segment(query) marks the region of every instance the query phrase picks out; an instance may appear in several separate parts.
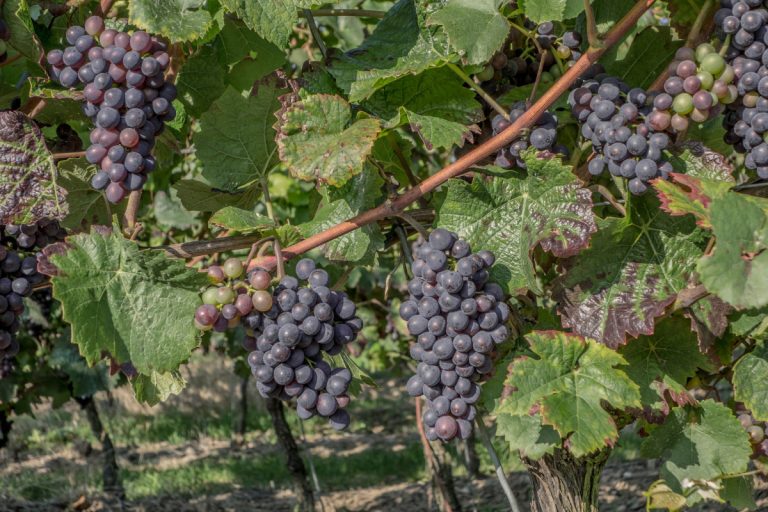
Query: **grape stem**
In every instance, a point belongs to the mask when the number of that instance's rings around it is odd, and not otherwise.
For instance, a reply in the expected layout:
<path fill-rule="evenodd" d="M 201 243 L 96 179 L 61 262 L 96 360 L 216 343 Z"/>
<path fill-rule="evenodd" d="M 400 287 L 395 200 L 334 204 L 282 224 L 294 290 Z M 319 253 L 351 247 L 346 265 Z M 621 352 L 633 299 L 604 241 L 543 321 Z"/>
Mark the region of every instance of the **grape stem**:
<path fill-rule="evenodd" d="M 123 219 L 124 229 L 133 234 L 136 227 L 136 222 L 138 210 L 140 206 L 142 190 L 138 189 L 130 192 L 125 212 Z"/>
<path fill-rule="evenodd" d="M 508 120 L 509 120 L 509 113 L 491 96 L 478 84 L 458 66 L 450 62 L 446 65 L 468 85 L 494 110 Z"/>
<path fill-rule="evenodd" d="M 316 43 L 322 55 L 323 60 L 327 59 L 327 50 L 323 41 L 319 30 L 311 10 L 307 9 L 304 9 L 303 12 L 305 18 L 306 18 L 312 37 Z"/>
<path fill-rule="evenodd" d="M 544 50 L 543 54 L 542 52 L 535 80 L 533 84 L 532 88 L 527 104 L 530 105 L 535 98 L 537 89 L 541 79 L 544 69 L 545 58 L 547 50 Z"/>
<path fill-rule="evenodd" d="M 366 17 L 382 19 L 386 16 L 386 11 L 359 9 L 318 9 L 310 11 L 314 17 L 337 17 L 335 16 L 344 17 L 348 16 L 351 17 Z M 299 16 L 304 17 L 306 10 L 299 12 Z"/>
<path fill-rule="evenodd" d="M 521 512 L 515 496 L 511 489 L 503 468 L 493 445 L 485 424 L 482 417 L 478 412 L 476 415 L 475 422 L 483 442 L 488 452 L 495 469 L 496 476 L 505 494 L 513 512 Z"/>
<path fill-rule="evenodd" d="M 604 44 L 600 39 L 593 9 L 591 4 L 591 0 L 584 0 L 584 10 L 586 19 L 587 35 L 588 41 L 590 48 L 598 48 Z"/>
<path fill-rule="evenodd" d="M 626 217 L 626 210 L 606 187 L 602 185 L 597 184 L 589 187 L 589 191 L 590 190 L 599 194 L 609 202 L 614 208 L 620 212 L 623 217 Z"/>
<path fill-rule="evenodd" d="M 85 151 L 79 151 L 75 152 L 69 152 L 53 153 L 52 156 L 54 160 L 60 160 L 77 158 L 81 158 L 85 156 Z"/>
<path fill-rule="evenodd" d="M 361 227 L 398 214 L 415 201 L 436 189 L 450 179 L 466 173 L 470 168 L 490 155 L 507 146 L 520 135 L 523 130 L 528 128 L 593 64 L 611 47 L 623 39 L 624 35 L 633 29 L 638 20 L 656 0 L 638 0 L 632 8 L 605 36 L 602 48 L 591 48 L 542 95 L 538 101 L 506 129 L 415 186 L 393 199 L 387 199 L 384 203 L 288 247 L 284 249 L 283 254 L 286 258 L 297 256 L 351 232 Z M 258 266 L 268 269 L 274 269 L 276 262 L 275 256 L 252 261 L 249 269 Z"/>

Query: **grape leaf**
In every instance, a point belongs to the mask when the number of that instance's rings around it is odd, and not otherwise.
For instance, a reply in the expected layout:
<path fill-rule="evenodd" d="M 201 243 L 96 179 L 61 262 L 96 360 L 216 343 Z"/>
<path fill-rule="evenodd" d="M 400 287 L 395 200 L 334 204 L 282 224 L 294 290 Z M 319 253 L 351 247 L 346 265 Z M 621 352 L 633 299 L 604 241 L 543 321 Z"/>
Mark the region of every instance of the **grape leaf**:
<path fill-rule="evenodd" d="M 471 125 L 484 119 L 482 105 L 475 100 L 475 92 L 463 86 L 463 82 L 446 68 L 434 69 L 415 76 L 407 76 L 392 83 L 379 90 L 363 104 L 367 111 L 383 119 L 385 128 L 390 129 L 407 124 L 418 134 L 428 149 L 435 147 L 446 148 L 462 144 L 465 138 L 471 137 Z"/>
<path fill-rule="evenodd" d="M 686 174 L 672 173 L 669 181 L 658 179 L 652 181 L 661 202 L 661 209 L 673 216 L 681 216 L 689 214 L 694 216 L 698 225 L 705 228 L 711 228 L 709 209 L 712 199 L 724 196 L 732 186 L 728 183 L 697 178 Z"/>
<path fill-rule="evenodd" d="M 184 230 L 200 224 L 199 220 L 195 214 L 184 208 L 179 199 L 175 189 L 170 189 L 170 193 L 167 193 L 163 190 L 156 192 L 153 199 L 153 214 L 159 225 L 163 227 L 169 227 Z"/>
<path fill-rule="evenodd" d="M 214 47 L 216 54 L 225 65 L 231 66 L 247 58 L 258 62 L 264 68 L 264 75 L 282 65 L 285 61 L 285 54 L 281 48 L 267 41 L 251 30 L 241 21 L 230 17 L 224 17 L 224 26 L 214 42 Z"/>
<path fill-rule="evenodd" d="M 757 420 L 768 421 L 768 348 L 765 341 L 759 341 L 753 351 L 745 355 L 734 365 L 732 382 L 734 389 L 734 396 L 737 401 L 743 402 Z"/>
<path fill-rule="evenodd" d="M 191 211 L 214 212 L 224 207 L 231 206 L 247 209 L 255 205 L 260 193 L 260 187 L 251 187 L 243 192 L 231 192 L 219 189 L 201 181 L 186 179 L 178 182 L 173 185 L 184 208 Z"/>
<path fill-rule="evenodd" d="M 712 182 L 727 182 L 735 184 L 735 180 L 733 176 L 734 167 L 725 156 L 707 147 L 702 143 L 690 140 L 674 147 L 675 153 L 670 162 L 677 173 Z"/>
<path fill-rule="evenodd" d="M 417 74 L 433 67 L 440 67 L 448 58 L 447 39 L 441 27 L 426 28 L 422 4 L 409 0 L 399 0 L 379 23 L 371 36 L 367 38 L 361 46 L 345 53 L 336 60 L 329 71 L 335 78 L 340 88 L 348 93 L 350 101 L 358 101 L 367 98 L 378 89 L 403 76 L 410 74 Z"/>
<path fill-rule="evenodd" d="M 236 207 L 230 206 L 222 209 L 217 212 L 209 219 L 209 224 L 225 229 L 243 232 L 258 231 L 274 226 L 274 222 L 266 216 L 258 214 L 250 210 L 246 210 Z"/>
<path fill-rule="evenodd" d="M 542 418 L 538 415 L 515 415 L 502 413 L 496 417 L 496 435 L 505 438 L 506 446 L 510 451 L 518 451 L 522 457 L 535 460 L 539 459 L 545 455 L 553 453 L 555 449 L 561 446 L 562 440 L 556 430 L 548 425 L 542 425 Z"/>
<path fill-rule="evenodd" d="M 109 379 L 105 365 L 100 364 L 90 368 L 79 354 L 76 347 L 67 341 L 60 341 L 53 347 L 47 361 L 51 367 L 66 374 L 72 386 L 72 395 L 80 397 L 85 396 L 91 396 L 98 392 L 109 389 Z"/>
<path fill-rule="evenodd" d="M 227 70 L 211 46 L 206 45 L 188 59 L 186 61 L 179 71 L 176 82 L 178 89 L 179 99 L 185 107 L 187 112 L 194 117 L 198 117 L 208 110 L 213 102 L 222 95 L 226 88 L 225 80 Z"/>
<path fill-rule="evenodd" d="M 243 20 L 245 24 L 265 39 L 280 47 L 285 46 L 292 32 L 293 26 L 298 19 L 298 11 L 312 6 L 316 2 L 312 0 L 222 0 L 221 3 L 224 8 Z"/>
<path fill-rule="evenodd" d="M 10 34 L 10 39 L 7 44 L 12 47 L 28 60 L 39 66 L 43 59 L 44 55 L 44 49 L 40 42 L 35 34 L 33 23 L 29 11 L 29 5 L 28 0 L 6 0 L 0 4 L 2 8 L 1 17 L 7 23 Z"/>
<path fill-rule="evenodd" d="M 198 157 L 203 166 L 202 175 L 214 186 L 225 190 L 234 191 L 266 174 L 277 162 L 273 113 L 279 109 L 278 97 L 285 92 L 274 83 L 262 83 L 258 88 L 257 95 L 245 97 L 229 86 L 223 94 L 200 119 L 200 130 L 194 137 Z"/>
<path fill-rule="evenodd" d="M 126 206 L 124 202 L 118 205 L 109 205 L 103 193 L 94 189 L 90 184 L 90 180 L 96 172 L 96 167 L 89 164 L 84 158 L 63 160 L 58 163 L 59 175 L 58 182 L 66 192 L 67 203 L 70 211 L 60 224 L 66 228 L 73 230 L 83 230 L 92 225 L 110 225 L 112 214 L 121 216 Z"/>
<path fill-rule="evenodd" d="M 519 358 L 513 365 L 506 382 L 514 391 L 501 403 L 498 412 L 522 416 L 537 410 L 545 425 L 550 425 L 564 438 L 571 453 L 578 457 L 597 451 L 607 445 L 613 445 L 618 438 L 617 426 L 611 416 L 604 408 L 605 403 L 618 410 L 640 406 L 640 393 L 637 386 L 620 367 L 626 365 L 625 359 L 616 352 L 592 340 L 557 331 L 535 331 L 525 336 L 537 358 Z"/>
<path fill-rule="evenodd" d="M 178 371 L 162 372 L 153 371 L 146 375 L 141 373 L 131 380 L 131 384 L 133 388 L 135 396 L 137 400 L 146 404 L 152 406 L 164 401 L 172 395 L 178 395 L 186 385 L 186 381 Z"/>
<path fill-rule="evenodd" d="M 690 403 L 691 399 L 688 394 L 686 387 L 687 380 L 695 376 L 697 369 L 711 369 L 711 363 L 698 349 L 696 336 L 690 331 L 687 320 L 679 317 L 672 317 L 661 322 L 656 326 L 654 334 L 650 336 L 642 336 L 618 350 L 628 363 L 625 372 L 639 386 L 643 407 L 665 413 L 669 412 L 666 402 L 667 394 L 678 404 Z"/>
<path fill-rule="evenodd" d="M 537 23 L 541 23 L 547 21 L 560 21 L 577 17 L 583 11 L 584 5 L 583 0 L 525 0 L 520 3 L 524 10 L 526 17 Z"/>
<path fill-rule="evenodd" d="M 324 204 L 315 214 L 311 221 L 298 227 L 303 237 L 308 237 L 346 220 L 379 203 L 383 196 L 384 181 L 375 170 L 369 167 L 349 181 L 344 187 L 337 189 L 326 189 L 324 195 Z M 369 263 L 373 255 L 384 246 L 384 237 L 377 224 L 370 224 L 329 242 L 325 245 L 324 252 L 325 256 L 332 260 L 349 261 Z"/>
<path fill-rule="evenodd" d="M 690 479 L 712 480 L 723 475 L 740 473 L 746 470 L 752 452 L 746 433 L 730 409 L 711 400 L 705 400 L 698 405 L 675 408 L 665 422 L 651 432 L 642 445 L 641 452 L 647 458 L 663 458 L 664 462 L 660 472 L 661 476 L 674 492 L 680 492 L 684 489 L 683 480 Z"/>
<path fill-rule="evenodd" d="M 335 186 L 341 186 L 354 176 L 362 172 L 365 162 L 381 129 L 379 120 L 366 118 L 353 121 L 351 107 L 341 96 L 318 94 L 293 104 L 281 113 L 278 143 L 280 158 L 288 167 L 292 175 L 300 179 L 308 181 L 315 180 Z"/>
<path fill-rule="evenodd" d="M 173 260 L 160 251 L 140 251 L 135 243 L 125 239 L 117 232 L 109 233 L 102 229 L 68 237 L 66 247 L 49 255 L 50 262 L 57 268 L 52 283 L 54 297 L 61 302 L 64 319 L 71 324 L 72 342 L 78 345 L 81 353 L 91 365 L 103 358 L 106 352 L 119 362 L 131 362 L 139 372 L 149 376 L 154 371 L 162 373 L 176 370 L 199 343 L 199 336 L 191 321 L 200 302 L 199 289 L 207 283 L 205 277 L 196 271 L 186 267 L 183 261 Z"/>
<path fill-rule="evenodd" d="M 684 43 L 679 40 L 673 40 L 671 30 L 667 27 L 654 26 L 642 30 L 632 41 L 629 51 L 618 61 L 617 54 L 622 51 L 621 45 L 616 45 L 607 51 L 601 60 L 609 74 L 620 78 L 625 82 L 635 87 L 647 88 L 660 73 L 665 70 L 677 50 Z"/>
<path fill-rule="evenodd" d="M 570 262 L 570 269 L 561 281 L 565 288 L 560 299 L 559 311 L 565 326 L 584 336 L 590 337 L 614 348 L 626 342 L 627 335 L 653 334 L 654 319 L 663 313 L 665 308 L 675 300 L 676 294 L 687 286 L 697 258 L 703 253 L 704 232 L 696 229 L 692 217 L 671 217 L 659 210 L 658 202 L 652 197 L 645 196 L 641 198 L 633 197 L 628 205 L 627 217 L 606 219 L 598 222 L 600 229 L 593 237 L 591 246 Z"/>
<path fill-rule="evenodd" d="M 499 0 L 449 0 L 446 4 L 428 16 L 427 25 L 443 25 L 451 47 L 464 57 L 469 65 L 485 64 L 503 44 L 509 34 L 510 26 L 505 16 L 499 13 Z"/>
<path fill-rule="evenodd" d="M 193 41 L 204 37 L 212 22 L 212 15 L 207 9 L 207 0 L 165 0 L 161 1 L 149 0 L 132 0 L 129 4 L 129 19 L 130 23 L 151 33 L 162 35 L 174 43 L 179 42 Z"/>
<path fill-rule="evenodd" d="M 768 230 L 767 200 L 760 198 L 748 199 L 740 194 L 731 193 L 721 198 L 713 200 L 709 210 L 713 233 L 717 239 L 714 250 L 700 259 L 697 266 L 701 281 L 709 292 L 713 293 L 738 309 L 760 307 L 768 304 Z"/>
<path fill-rule="evenodd" d="M 42 218 L 62 219 L 68 212 L 64 191 L 57 182 L 56 169 L 52 156 L 45 144 L 43 134 L 32 120 L 19 111 L 1 111 L 0 116 L 0 224 L 31 224 Z"/>
<path fill-rule="evenodd" d="M 528 166 L 528 176 L 495 177 L 488 181 L 477 179 L 470 184 L 462 180 L 450 180 L 446 186 L 446 197 L 437 212 L 436 225 L 455 231 L 472 245 L 475 250 L 486 249 L 495 252 L 497 259 L 491 270 L 492 279 L 515 295 L 528 289 L 541 294 L 541 286 L 537 279 L 531 253 L 537 246 L 559 257 L 572 256 L 587 246 L 591 236 L 597 229 L 592 209 L 591 192 L 582 188 L 568 166 L 563 165 L 558 159 L 538 159 L 530 158 L 525 160 Z"/>

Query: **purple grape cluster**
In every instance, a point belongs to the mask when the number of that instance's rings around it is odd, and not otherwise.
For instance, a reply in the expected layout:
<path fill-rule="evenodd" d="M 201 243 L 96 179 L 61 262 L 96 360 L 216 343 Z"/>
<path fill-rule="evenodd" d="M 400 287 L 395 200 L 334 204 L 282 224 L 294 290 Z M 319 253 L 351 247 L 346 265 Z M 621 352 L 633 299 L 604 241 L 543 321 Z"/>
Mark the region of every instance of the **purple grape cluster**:
<path fill-rule="evenodd" d="M 768 30 L 765 25 L 768 20 L 768 11 L 763 0 L 745 0 L 741 1 L 721 0 L 721 9 L 715 14 L 715 23 L 724 36 L 730 36 L 730 44 L 726 53 L 726 61 L 732 66 L 736 79 L 738 101 L 729 105 L 723 123 L 726 130 L 725 141 L 733 146 L 737 152 L 746 153 L 745 165 L 748 169 L 755 170 L 760 178 L 768 179 L 768 87 Z"/>
<path fill-rule="evenodd" d="M 594 78 L 582 80 L 581 85 L 571 92 L 568 99 L 573 114 L 580 124 L 582 136 L 591 141 L 596 156 L 588 163 L 588 170 L 592 175 L 599 176 L 607 169 L 610 174 L 627 179 L 629 192 L 638 195 L 647 191 L 649 181 L 656 178 L 666 179 L 672 170 L 671 164 L 664 159 L 663 150 L 667 148 L 670 142 L 669 136 L 662 131 L 667 127 L 656 124 L 653 115 L 660 112 L 652 112 L 648 94 L 642 88 L 631 88 L 619 79 L 600 72 Z"/>
<path fill-rule="evenodd" d="M 557 144 L 557 130 L 558 124 L 556 116 L 548 112 L 544 112 L 535 122 L 531 131 L 514 140 L 509 146 L 500 150 L 495 159 L 495 165 L 508 170 L 516 166 L 522 169 L 526 168 L 521 154 L 531 146 L 539 151 L 546 151 L 566 155 L 568 150 L 563 146 Z M 491 124 L 494 137 L 503 131 L 526 112 L 525 102 L 518 102 L 509 110 L 509 120 L 499 114 L 492 119 Z"/>
<path fill-rule="evenodd" d="M 247 329 L 243 347 L 249 351 L 248 362 L 257 381 L 257 388 L 262 396 L 278 398 L 287 401 L 296 398 L 298 415 L 303 421 L 317 415 L 328 418 L 331 426 L 338 430 L 346 428 L 351 421 L 346 408 L 350 400 L 347 392 L 352 380 L 352 373 L 346 368 L 332 368 L 323 358 L 324 353 L 333 356 L 339 354 L 347 344 L 355 340 L 363 325 L 362 320 L 356 316 L 356 305 L 344 293 L 331 290 L 328 286 L 329 277 L 326 271 L 317 268 L 311 259 L 301 259 L 296 266 L 296 277 L 285 276 L 272 292 L 268 291 L 271 275 L 263 269 L 255 269 L 248 274 L 247 281 L 241 281 L 244 265 L 238 260 L 227 260 L 222 267 L 210 267 L 207 273 L 215 285 L 203 293 L 203 304 L 196 312 L 195 323 L 199 328 L 220 331 L 242 324 Z"/>
<path fill-rule="evenodd" d="M 753 452 L 752 458 L 757 459 L 768 457 L 768 423 L 759 421 L 754 418 L 751 412 L 742 405 L 739 405 L 736 411 L 738 415 L 738 419 L 748 435 Z"/>
<path fill-rule="evenodd" d="M 164 129 L 164 123 L 174 119 L 176 113 L 172 103 L 177 94 L 176 87 L 163 76 L 170 63 L 167 44 L 139 29 L 131 34 L 106 28 L 102 17 L 92 16 L 86 20 L 84 27 L 76 26 L 68 27 L 65 40 L 71 45 L 62 50 L 54 49 L 47 54 L 47 61 L 51 66 L 51 76 L 66 88 L 84 85 L 83 94 L 86 102 L 82 111 L 97 125 L 90 133 L 90 145 L 86 151 L 86 160 L 101 167 L 90 181 L 96 190 L 104 190 L 108 200 L 113 203 L 121 202 L 130 191 L 140 190 L 157 163 L 152 153 L 156 138 Z"/>
<path fill-rule="evenodd" d="M 0 364 L 6 370 L 0 370 L 0 378 L 12 368 L 10 360 L 18 353 L 19 345 L 16 336 L 20 326 L 20 319 L 24 309 L 24 298 L 32 294 L 34 286 L 44 281 L 45 277 L 37 271 L 36 250 L 63 239 L 66 233 L 56 221 L 44 220 L 32 225 L 8 225 L 0 226 Z"/>
<path fill-rule="evenodd" d="M 489 269 L 496 259 L 490 251 L 483 251 L 473 254 L 468 243 L 449 231 L 439 228 L 431 232 L 427 241 L 419 240 L 413 247 L 414 260 L 411 267 L 414 277 L 407 285 L 411 296 L 400 305 L 400 317 L 407 322 L 408 332 L 417 338 L 410 350 L 411 357 L 418 362 L 416 375 L 412 376 L 407 383 L 407 392 L 412 397 L 425 396 L 427 403 L 422 419 L 429 440 L 449 441 L 457 437 L 465 439 L 470 435 L 476 412 L 474 405 L 480 395 L 479 380 L 493 370 L 492 359 L 496 346 L 510 338 L 506 324 L 510 314 L 501 286 L 489 281 Z"/>
<path fill-rule="evenodd" d="M 664 84 L 664 91 L 653 98 L 654 111 L 651 115 L 656 129 L 663 130 L 670 128 L 675 132 L 682 132 L 688 129 L 689 120 L 700 123 L 719 115 L 725 105 L 733 103 L 737 98 L 737 87 L 733 84 L 735 77 L 734 69 L 716 51 L 712 45 L 705 43 L 698 46 L 695 50 L 685 47 L 678 49 L 669 67 L 669 75 Z"/>

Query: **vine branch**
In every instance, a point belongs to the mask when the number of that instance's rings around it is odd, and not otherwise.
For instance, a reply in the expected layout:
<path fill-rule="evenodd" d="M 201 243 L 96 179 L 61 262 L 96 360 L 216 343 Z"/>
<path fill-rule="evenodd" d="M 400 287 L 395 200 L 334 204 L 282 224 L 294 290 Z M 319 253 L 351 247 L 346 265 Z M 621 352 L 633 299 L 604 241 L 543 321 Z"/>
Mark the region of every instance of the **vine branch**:
<path fill-rule="evenodd" d="M 619 42 L 633 27 L 655 0 L 638 0 L 632 8 L 605 36 L 602 47 L 588 49 L 576 63 L 521 116 L 503 131 L 423 181 L 418 185 L 374 208 L 283 249 L 284 258 L 290 258 L 304 253 L 351 232 L 361 227 L 398 214 L 421 197 L 431 192 L 447 181 L 464 173 L 477 163 L 511 143 L 523 130 L 528 128 L 593 64 L 611 47 Z M 259 266 L 269 270 L 275 268 L 276 260 L 274 256 L 252 261 L 249 269 Z"/>

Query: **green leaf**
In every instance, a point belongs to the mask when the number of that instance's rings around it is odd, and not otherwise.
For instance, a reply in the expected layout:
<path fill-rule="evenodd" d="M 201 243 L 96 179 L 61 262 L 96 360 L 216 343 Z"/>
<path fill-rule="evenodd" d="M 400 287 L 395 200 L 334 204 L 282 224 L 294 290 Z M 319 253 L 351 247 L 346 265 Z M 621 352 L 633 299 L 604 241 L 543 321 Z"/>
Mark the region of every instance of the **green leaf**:
<path fill-rule="evenodd" d="M 258 214 L 250 210 L 246 210 L 230 206 L 222 209 L 215 213 L 209 221 L 209 224 L 225 229 L 243 232 L 258 231 L 274 226 L 274 222 L 266 216 Z"/>
<path fill-rule="evenodd" d="M 661 202 L 661 209 L 673 216 L 681 216 L 689 214 L 694 216 L 698 225 L 705 228 L 711 228 L 709 208 L 713 199 L 725 196 L 732 186 L 729 182 L 713 181 L 683 174 L 671 173 L 671 181 L 667 181 L 658 179 L 653 181 L 653 185 Z"/>
<path fill-rule="evenodd" d="M 553 453 L 555 449 L 561 446 L 562 440 L 556 430 L 548 425 L 542 425 L 542 418 L 538 415 L 514 415 L 501 413 L 496 418 L 496 435 L 504 438 L 510 451 L 519 451 L 521 456 L 535 460 L 539 459 L 545 455 Z"/>
<path fill-rule="evenodd" d="M 199 224 L 200 222 L 195 214 L 184 208 L 175 192 L 175 189 L 171 189 L 170 195 L 164 191 L 159 191 L 155 194 L 153 202 L 153 210 L 154 216 L 159 225 L 185 230 Z"/>
<path fill-rule="evenodd" d="M 278 162 L 275 141 L 275 132 L 272 126 L 275 121 L 273 114 L 281 107 L 278 98 L 284 91 L 271 82 L 262 84 L 258 88 L 257 96 L 244 97 L 230 86 L 223 94 L 200 119 L 200 130 L 194 137 L 198 157 L 203 166 L 202 175 L 214 186 L 226 190 L 233 191 L 264 176 Z"/>
<path fill-rule="evenodd" d="M 649 488 L 647 492 L 643 493 L 648 499 L 648 506 L 649 510 L 660 509 L 667 509 L 673 511 L 681 510 L 687 503 L 686 497 L 673 491 L 662 479 L 653 483 Z"/>
<path fill-rule="evenodd" d="M 225 81 L 227 70 L 212 47 L 207 45 L 202 47 L 198 52 L 190 57 L 180 69 L 176 82 L 179 93 L 179 99 L 185 107 L 188 114 L 195 117 L 199 117 L 210 108 L 211 104 L 222 95 L 226 88 Z"/>
<path fill-rule="evenodd" d="M 316 213 L 312 221 L 298 226 L 302 236 L 308 237 L 331 227 L 360 213 L 378 204 L 384 195 L 383 191 L 384 181 L 375 170 L 369 167 L 365 171 L 351 179 L 345 186 L 339 189 L 329 189 L 326 194 L 325 203 Z M 362 262 L 370 262 L 373 254 L 384 247 L 384 237 L 378 225 L 374 223 L 363 227 L 327 243 L 324 249 L 325 256 L 332 260 Z"/>
<path fill-rule="evenodd" d="M 364 108 L 383 120 L 388 130 L 406 124 L 419 135 L 427 148 L 449 148 L 463 143 L 464 139 L 472 137 L 472 125 L 484 119 L 482 105 L 475 100 L 475 93 L 464 86 L 462 81 L 447 68 L 426 71 L 418 75 L 405 77 L 379 90 L 368 100 L 364 103 Z"/>
<path fill-rule="evenodd" d="M 522 416 L 538 409 L 544 424 L 550 425 L 564 438 L 571 453 L 578 458 L 612 444 L 619 438 L 616 425 L 610 414 L 603 408 L 606 404 L 615 409 L 621 409 L 640 406 L 640 395 L 637 384 L 633 383 L 621 367 L 627 364 L 625 359 L 616 352 L 592 340 L 557 331 L 535 331 L 526 336 L 532 351 L 538 358 L 519 358 L 513 365 L 506 383 L 514 390 L 500 405 L 499 412 Z"/>
<path fill-rule="evenodd" d="M 498 259 L 491 270 L 492 279 L 514 294 L 530 290 L 541 293 L 531 255 L 537 246 L 559 257 L 573 256 L 588 245 L 591 235 L 597 230 L 592 210 L 591 192 L 583 188 L 567 166 L 555 159 L 528 159 L 528 176 L 496 177 L 489 180 L 477 179 L 470 184 L 463 180 L 451 180 L 446 185 L 447 190 L 445 199 L 437 212 L 436 225 L 455 231 L 476 249 L 492 250 Z"/>
<path fill-rule="evenodd" d="M 222 6 L 243 20 L 245 24 L 265 39 L 280 47 L 286 46 L 294 25 L 298 19 L 299 10 L 311 7 L 315 2 L 311 0 L 221 0 Z"/>
<path fill-rule="evenodd" d="M 440 25 L 444 27 L 451 47 L 464 57 L 468 64 L 475 65 L 486 63 L 502 45 L 509 34 L 510 26 L 506 18 L 499 11 L 499 0 L 449 0 L 446 4 L 428 17 L 427 23 Z"/>
<path fill-rule="evenodd" d="M 563 325 L 584 336 L 590 337 L 614 348 L 626 342 L 627 335 L 634 337 L 653 334 L 654 321 L 688 284 L 697 259 L 703 252 L 704 233 L 697 229 L 691 217 L 671 217 L 661 211 L 655 197 L 645 196 L 641 198 L 633 197 L 629 202 L 626 217 L 600 220 L 598 233 L 593 236 L 591 246 L 576 257 L 562 281 L 565 289 L 560 300 L 559 311 L 563 318 Z"/>
<path fill-rule="evenodd" d="M 206 0 L 130 0 L 129 5 L 129 22 L 151 33 L 161 35 L 173 42 L 181 42 L 192 41 L 204 37 L 212 22 L 212 15 L 207 9 Z"/>
<path fill-rule="evenodd" d="M 698 369 L 711 369 L 711 363 L 699 350 L 696 337 L 689 327 L 689 323 L 684 318 L 673 317 L 658 323 L 653 336 L 642 336 L 618 350 L 628 363 L 625 372 L 640 388 L 641 400 L 644 407 L 665 411 L 667 392 L 677 404 L 690 403 L 686 387 L 688 379 L 695 376 Z"/>
<path fill-rule="evenodd" d="M 63 160 L 58 163 L 59 173 L 58 183 L 66 192 L 66 198 L 70 213 L 61 222 L 62 226 L 68 229 L 77 231 L 86 229 L 92 225 L 110 225 L 113 214 L 121 216 L 125 208 L 125 204 L 115 205 L 109 205 L 103 193 L 94 189 L 90 184 L 90 180 L 96 172 L 96 167 L 88 163 L 84 158 Z"/>
<path fill-rule="evenodd" d="M 620 50 L 619 44 L 610 50 L 601 60 L 609 74 L 616 76 L 634 87 L 640 87 L 647 88 L 660 73 L 665 70 L 668 64 L 672 59 L 676 51 L 684 43 L 679 40 L 673 40 L 671 30 L 667 27 L 654 26 L 642 30 L 632 41 L 628 51 L 621 60 L 617 60 L 617 54 Z"/>
<path fill-rule="evenodd" d="M 178 371 L 165 372 L 163 373 L 152 371 L 149 375 L 141 374 L 137 375 L 131 382 L 135 396 L 138 401 L 146 404 L 152 406 L 164 401 L 172 395 L 178 395 L 186 385 L 186 382 Z"/>
<path fill-rule="evenodd" d="M 381 129 L 379 120 L 369 118 L 353 121 L 351 107 L 342 97 L 330 95 L 318 94 L 294 104 L 281 113 L 280 132 L 278 139 L 280 158 L 288 167 L 292 175 L 300 179 L 308 181 L 315 180 L 335 186 L 341 186 L 354 176 L 362 172 L 364 164 Z"/>
<path fill-rule="evenodd" d="M 526 17 L 537 23 L 541 23 L 545 21 L 560 21 L 573 18 L 579 15 L 583 10 L 584 5 L 583 0 L 525 0 L 520 3 L 524 10 Z"/>
<path fill-rule="evenodd" d="M 350 101 L 358 101 L 368 97 L 380 88 L 401 77 L 410 74 L 418 74 L 430 68 L 442 66 L 448 58 L 447 39 L 441 27 L 426 27 L 422 3 L 411 0 L 399 0 L 379 23 L 373 33 L 361 46 L 342 55 L 329 70 L 336 80 L 340 88 L 349 94 Z"/>
<path fill-rule="evenodd" d="M 214 47 L 216 54 L 223 63 L 229 66 L 234 65 L 246 58 L 258 62 L 264 70 L 264 75 L 279 67 L 285 62 L 286 58 L 284 51 L 279 47 L 264 39 L 250 29 L 241 21 L 225 16 L 225 24 L 214 43 Z"/>
<path fill-rule="evenodd" d="M 176 370 L 199 343 L 199 336 L 191 321 L 196 308 L 200 303 L 199 290 L 206 282 L 204 276 L 186 267 L 183 261 L 173 260 L 160 251 L 140 251 L 135 243 L 125 239 L 118 233 L 103 233 L 103 230 L 71 236 L 67 240 L 67 248 L 50 256 L 51 263 L 57 268 L 57 274 L 52 279 L 53 295 L 62 305 L 64 319 L 72 326 L 72 342 L 78 345 L 81 353 L 91 365 L 100 360 L 108 353 L 120 363 L 131 362 L 139 372 L 148 375 L 155 371 L 162 373 Z"/>
<path fill-rule="evenodd" d="M 31 224 L 42 218 L 62 219 L 67 213 L 64 191 L 57 182 L 56 169 L 52 155 L 46 146 L 43 135 L 35 122 L 19 111 L 1 111 L 0 116 L 0 224 Z"/>
<path fill-rule="evenodd" d="M 680 492 L 684 489 L 683 479 L 691 479 L 711 480 L 726 475 L 744 472 L 747 468 L 752 451 L 745 431 L 729 408 L 710 400 L 705 400 L 697 407 L 692 406 L 675 408 L 665 422 L 651 432 L 644 442 L 641 449 L 643 456 L 651 458 L 660 458 L 664 460 L 660 473 L 662 478 L 669 484 L 673 491 Z"/>
<path fill-rule="evenodd" d="M 10 39 L 7 44 L 12 47 L 28 60 L 37 65 L 41 62 L 44 56 L 44 49 L 35 34 L 34 26 L 29 11 L 29 2 L 26 0 L 5 0 L 2 4 L 2 14 L 1 18 L 7 23 L 10 34 Z"/>
<path fill-rule="evenodd" d="M 243 192 L 231 192 L 217 188 L 201 181 L 186 179 L 178 182 L 173 185 L 182 204 L 188 210 L 193 211 L 214 212 L 224 207 L 231 206 L 250 210 L 255 204 L 260 194 L 260 187 L 251 187 Z"/>
<path fill-rule="evenodd" d="M 72 385 L 72 395 L 79 397 L 91 396 L 98 392 L 109 389 L 109 380 L 105 365 L 98 364 L 92 368 L 88 366 L 77 350 L 76 346 L 62 340 L 54 346 L 47 361 L 51 367 L 65 373 Z"/>
<path fill-rule="evenodd" d="M 732 382 L 734 389 L 734 396 L 737 401 L 744 403 L 756 419 L 762 421 L 768 421 L 768 348 L 765 341 L 759 341 L 753 351 L 742 357 L 734 366 Z"/>
<path fill-rule="evenodd" d="M 675 147 L 675 156 L 670 160 L 676 172 L 695 178 L 712 182 L 722 182 L 735 184 L 733 173 L 734 169 L 728 158 L 710 149 L 700 142 L 689 140 Z"/>
<path fill-rule="evenodd" d="M 755 501 L 753 483 L 752 477 L 747 476 L 734 477 L 726 478 L 722 481 L 723 487 L 719 495 L 733 507 L 739 510 L 753 510 L 757 509 L 757 505 Z"/>
<path fill-rule="evenodd" d="M 716 238 L 716 245 L 713 251 L 699 260 L 697 268 L 701 281 L 709 291 L 738 309 L 760 307 L 768 304 L 768 230 L 767 200 L 760 198 L 747 199 L 741 194 L 730 193 L 723 197 L 713 200 L 709 210 L 713 233 Z"/>

